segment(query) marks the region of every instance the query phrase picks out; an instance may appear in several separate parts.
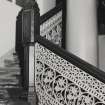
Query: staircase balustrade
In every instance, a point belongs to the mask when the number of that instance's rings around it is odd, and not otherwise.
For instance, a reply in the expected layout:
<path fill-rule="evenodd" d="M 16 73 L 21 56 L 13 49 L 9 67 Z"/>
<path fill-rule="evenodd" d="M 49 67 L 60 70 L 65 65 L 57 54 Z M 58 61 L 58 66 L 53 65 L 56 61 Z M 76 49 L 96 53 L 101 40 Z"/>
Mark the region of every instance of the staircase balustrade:
<path fill-rule="evenodd" d="M 40 36 L 38 36 L 35 45 L 35 85 L 36 93 L 38 97 L 39 101 L 37 105 L 105 105 L 105 73 L 88 63 L 82 60 L 76 56 L 55 45 L 49 41 L 44 38 Z"/>
<path fill-rule="evenodd" d="M 21 22 L 22 30 L 21 32 L 17 30 L 17 34 L 18 36 L 20 32 L 21 37 L 20 38 L 22 42 L 20 46 L 23 46 L 21 47 L 17 44 L 19 50 L 20 54 L 20 58 L 23 63 L 22 64 L 23 68 L 24 88 L 28 89 L 28 91 L 32 91 L 28 95 L 34 94 L 34 98 L 36 102 L 36 103 L 33 104 L 40 105 L 105 105 L 105 73 L 100 70 L 92 65 L 82 60 L 76 56 L 64 50 L 65 46 L 65 26 L 64 9 L 62 2 L 53 9 L 42 16 L 40 17 L 39 9 L 37 4 L 35 3 L 23 8 L 20 18 Z M 17 24 L 18 30 L 19 30 L 18 24 L 19 20 L 19 15 L 17 19 Z M 18 44 L 19 39 L 17 38 L 16 39 Z"/>

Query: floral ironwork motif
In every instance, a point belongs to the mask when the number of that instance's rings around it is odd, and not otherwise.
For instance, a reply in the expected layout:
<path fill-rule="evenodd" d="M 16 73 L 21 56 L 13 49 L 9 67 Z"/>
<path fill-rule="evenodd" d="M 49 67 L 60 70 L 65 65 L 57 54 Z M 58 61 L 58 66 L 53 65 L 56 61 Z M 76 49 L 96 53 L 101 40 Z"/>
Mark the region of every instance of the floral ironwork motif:
<path fill-rule="evenodd" d="M 36 90 L 39 100 L 39 105 L 105 105 L 105 84 L 89 74 L 77 67 L 71 63 L 62 58 L 46 48 L 38 43 L 36 43 L 35 46 L 35 82 Z"/>
<path fill-rule="evenodd" d="M 59 12 L 55 15 L 46 21 L 42 24 L 41 23 L 40 30 L 40 34 L 43 38 L 44 37 L 49 40 L 55 44 L 59 45 L 60 47 L 62 44 L 62 11 Z"/>

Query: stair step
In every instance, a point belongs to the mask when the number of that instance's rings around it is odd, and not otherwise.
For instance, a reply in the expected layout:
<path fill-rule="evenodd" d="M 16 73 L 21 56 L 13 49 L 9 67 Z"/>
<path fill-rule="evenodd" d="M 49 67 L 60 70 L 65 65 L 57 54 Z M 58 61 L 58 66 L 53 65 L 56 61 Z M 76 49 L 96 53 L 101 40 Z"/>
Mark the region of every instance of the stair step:
<path fill-rule="evenodd" d="M 16 78 L 12 79 L 3 79 L 5 78 L 1 79 L 0 77 L 0 84 L 5 84 L 14 83 L 18 83 L 19 81 L 19 79 L 14 79 Z"/>
<path fill-rule="evenodd" d="M 19 68 L 17 67 L 0 67 L 0 71 L 20 71 L 21 70 L 20 66 Z"/>
<path fill-rule="evenodd" d="M 0 78 L 0 83 L 4 83 L 8 82 L 6 83 L 13 82 L 18 82 L 18 79 L 14 78 L 15 79 L 11 78 L 13 79 L 10 78 L 6 79 L 7 78 L 2 78 L 1 80 Z"/>
<path fill-rule="evenodd" d="M 6 89 L 18 88 L 21 86 L 17 85 L 9 85 L 5 84 L 7 85 L 0 85 L 0 89 L 1 88 L 8 90 Z"/>
<path fill-rule="evenodd" d="M 17 59 L 7 59 L 3 61 L 6 63 L 11 64 L 19 64 L 19 60 Z"/>
<path fill-rule="evenodd" d="M 19 88 L 19 86 L 17 85 L 12 85 L 14 86 L 10 85 L 11 86 L 6 85 L 4 86 L 0 86 L 0 88 L 7 89 L 15 88 Z"/>
<path fill-rule="evenodd" d="M 20 69 L 20 66 L 18 65 L 12 65 L 14 64 L 10 65 L 11 64 L 5 64 L 5 67 L 8 68 L 13 68 Z"/>
<path fill-rule="evenodd" d="M 26 101 L 14 100 L 16 101 L 12 101 L 8 102 L 8 105 L 32 105 Z"/>
<path fill-rule="evenodd" d="M 0 105 L 6 105 L 7 101 L 8 103 L 9 96 L 7 91 L 3 89 L 1 89 L 0 92 Z"/>
<path fill-rule="evenodd" d="M 26 100 L 28 95 L 27 91 L 24 91 L 23 88 L 19 87 L 21 88 L 16 88 L 8 89 L 10 95 L 12 99 L 17 99 L 24 100 L 25 99 Z"/>
<path fill-rule="evenodd" d="M 8 67 L 15 67 L 20 68 L 19 62 L 9 61 L 11 60 L 5 60 L 4 63 L 5 66 Z"/>
<path fill-rule="evenodd" d="M 2 83 L 3 82 L 0 82 L 0 86 L 15 86 L 19 85 L 19 81 L 15 80 L 17 81 L 6 82 Z"/>
<path fill-rule="evenodd" d="M 7 70 L 7 72 L 0 72 L 0 79 L 16 79 L 20 77 L 20 72 L 13 71 L 11 72 L 10 70 L 10 74 Z"/>

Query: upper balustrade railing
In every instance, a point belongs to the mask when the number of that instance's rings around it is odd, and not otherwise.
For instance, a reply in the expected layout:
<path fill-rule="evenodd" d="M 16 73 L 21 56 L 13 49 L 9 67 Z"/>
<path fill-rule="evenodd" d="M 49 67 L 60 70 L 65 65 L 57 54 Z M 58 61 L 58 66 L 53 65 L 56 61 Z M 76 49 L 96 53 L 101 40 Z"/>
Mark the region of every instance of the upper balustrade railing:
<path fill-rule="evenodd" d="M 49 40 L 55 44 L 59 45 L 61 47 L 65 47 L 63 41 L 64 43 L 63 38 L 64 40 L 64 35 L 62 29 L 63 31 L 63 5 L 62 7 L 63 4 L 62 3 L 60 4 L 53 9 L 48 12 L 42 16 L 40 18 L 40 36 L 44 37 Z"/>

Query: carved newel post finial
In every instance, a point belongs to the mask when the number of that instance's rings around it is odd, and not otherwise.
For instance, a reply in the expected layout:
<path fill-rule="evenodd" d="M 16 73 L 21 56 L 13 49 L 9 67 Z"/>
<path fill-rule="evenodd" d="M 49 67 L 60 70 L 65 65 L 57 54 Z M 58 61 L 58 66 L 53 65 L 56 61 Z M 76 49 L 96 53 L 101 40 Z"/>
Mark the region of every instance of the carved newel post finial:
<path fill-rule="evenodd" d="M 39 8 L 37 2 L 34 0 L 26 0 L 25 4 L 24 2 L 24 7 L 22 8 L 26 9 L 30 9 L 33 8 L 39 11 Z"/>

